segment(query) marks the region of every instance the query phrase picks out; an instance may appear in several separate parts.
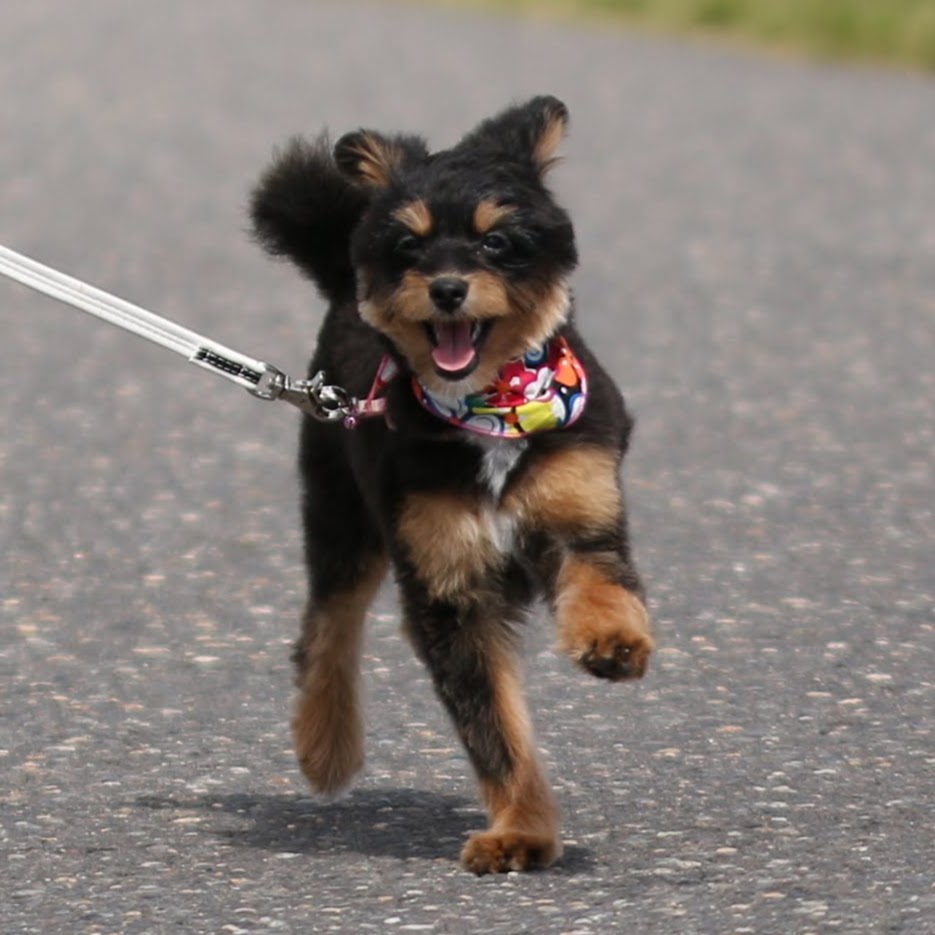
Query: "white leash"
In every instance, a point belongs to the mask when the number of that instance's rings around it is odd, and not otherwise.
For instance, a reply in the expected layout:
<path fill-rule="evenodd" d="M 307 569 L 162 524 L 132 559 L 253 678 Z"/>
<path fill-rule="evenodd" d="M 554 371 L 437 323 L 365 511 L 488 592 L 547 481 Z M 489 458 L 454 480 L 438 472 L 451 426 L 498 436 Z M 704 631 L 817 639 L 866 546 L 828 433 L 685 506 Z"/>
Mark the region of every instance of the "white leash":
<path fill-rule="evenodd" d="M 348 420 L 357 414 L 358 402 L 339 387 L 326 385 L 321 371 L 310 380 L 294 381 L 275 367 L 242 354 L 142 308 L 0 245 L 0 273 L 49 296 L 133 333 L 183 356 L 190 362 L 220 375 L 245 388 L 255 397 L 266 400 L 283 399 L 320 421 Z"/>

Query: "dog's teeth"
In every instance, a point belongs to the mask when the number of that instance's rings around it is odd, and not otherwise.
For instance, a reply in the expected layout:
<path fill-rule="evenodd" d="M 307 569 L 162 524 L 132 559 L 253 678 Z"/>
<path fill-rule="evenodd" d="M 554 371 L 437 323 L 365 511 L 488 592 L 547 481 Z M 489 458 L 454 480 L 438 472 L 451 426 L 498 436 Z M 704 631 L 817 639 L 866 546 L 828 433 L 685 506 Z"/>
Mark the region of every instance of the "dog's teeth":
<path fill-rule="evenodd" d="M 473 343 L 478 339 L 481 329 L 481 322 L 478 321 L 473 324 L 471 331 L 471 339 Z"/>

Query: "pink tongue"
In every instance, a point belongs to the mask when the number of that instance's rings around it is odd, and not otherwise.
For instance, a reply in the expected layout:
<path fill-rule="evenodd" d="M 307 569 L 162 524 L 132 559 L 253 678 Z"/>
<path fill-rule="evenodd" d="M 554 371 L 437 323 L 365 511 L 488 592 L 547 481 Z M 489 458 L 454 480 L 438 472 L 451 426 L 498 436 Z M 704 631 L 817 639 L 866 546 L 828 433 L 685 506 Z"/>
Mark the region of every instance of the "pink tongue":
<path fill-rule="evenodd" d="M 435 363 L 442 370 L 455 372 L 464 369 L 472 363 L 475 355 L 475 351 L 471 338 L 472 324 L 468 321 L 457 321 L 448 323 L 440 323 L 435 325 L 435 333 L 439 344 L 432 350 L 432 356 Z"/>

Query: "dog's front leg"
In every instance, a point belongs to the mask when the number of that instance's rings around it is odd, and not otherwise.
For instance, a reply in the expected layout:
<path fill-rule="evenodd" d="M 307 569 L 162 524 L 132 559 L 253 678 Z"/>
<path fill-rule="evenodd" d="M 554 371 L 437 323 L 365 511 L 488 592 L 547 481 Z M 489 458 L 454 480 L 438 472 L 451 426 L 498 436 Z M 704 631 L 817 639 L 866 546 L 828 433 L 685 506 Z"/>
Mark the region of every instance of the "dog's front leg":
<path fill-rule="evenodd" d="M 623 584 L 621 563 L 615 553 L 599 554 L 570 550 L 564 558 L 557 578 L 554 602 L 560 647 L 573 659 L 593 675 L 616 681 L 644 676 L 653 648 L 648 615 L 644 603 L 636 590 Z"/>
<path fill-rule="evenodd" d="M 398 572 L 405 608 L 407 634 L 430 671 L 436 691 L 450 715 L 479 778 L 491 827 L 470 837 L 461 855 L 466 868 L 478 874 L 532 869 L 549 865 L 561 854 L 558 811 L 537 752 L 523 691 L 516 642 L 510 623 L 522 610 L 506 597 L 504 556 L 499 552 L 486 508 L 479 500 L 450 495 L 422 494 L 411 497 L 401 515 Z"/>
<path fill-rule="evenodd" d="M 551 864 L 561 853 L 557 811 L 545 772 L 537 754 L 511 635 L 501 623 L 482 618 L 475 610 L 454 614 L 451 607 L 428 606 L 408 616 L 407 628 L 416 648 L 430 670 L 435 688 L 453 721 L 478 776 L 490 821 L 490 829 L 471 835 L 461 855 L 466 868 L 478 874 L 540 868 Z"/>
<path fill-rule="evenodd" d="M 562 556 L 554 579 L 549 582 L 561 648 L 592 674 L 615 681 L 644 675 L 653 646 L 641 581 L 631 559 L 625 511 L 619 477 L 620 456 L 614 449 L 592 446 L 580 446 L 551 453 L 531 469 L 526 478 L 510 494 L 506 506 L 519 516 L 524 527 L 547 532 L 561 547 Z"/>

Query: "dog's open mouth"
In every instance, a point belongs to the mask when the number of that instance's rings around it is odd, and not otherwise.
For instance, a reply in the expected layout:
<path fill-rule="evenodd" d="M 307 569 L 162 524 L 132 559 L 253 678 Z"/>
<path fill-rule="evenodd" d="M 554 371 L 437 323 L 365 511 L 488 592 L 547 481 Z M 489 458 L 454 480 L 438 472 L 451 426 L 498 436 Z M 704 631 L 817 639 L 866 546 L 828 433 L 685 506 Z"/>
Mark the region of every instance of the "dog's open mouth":
<path fill-rule="evenodd" d="M 479 351 L 492 325 L 491 321 L 479 321 L 467 319 L 458 319 L 447 321 L 434 321 L 424 324 L 432 347 L 432 357 L 437 373 L 446 379 L 457 380 L 467 376 L 474 370 L 479 361 Z"/>

